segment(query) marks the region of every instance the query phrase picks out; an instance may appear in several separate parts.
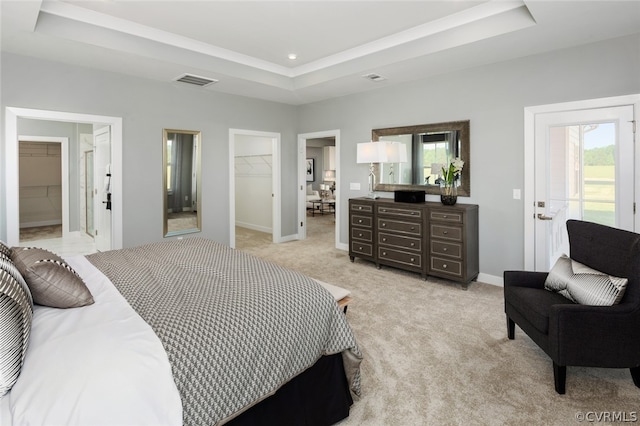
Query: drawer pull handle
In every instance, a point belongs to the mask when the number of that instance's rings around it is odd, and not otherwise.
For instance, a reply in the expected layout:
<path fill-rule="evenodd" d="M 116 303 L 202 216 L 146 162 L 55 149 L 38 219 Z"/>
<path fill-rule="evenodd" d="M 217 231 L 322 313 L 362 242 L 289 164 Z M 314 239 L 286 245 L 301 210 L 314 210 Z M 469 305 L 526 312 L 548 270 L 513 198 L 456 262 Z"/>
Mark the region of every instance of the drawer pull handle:
<path fill-rule="evenodd" d="M 443 234 L 446 235 L 448 234 L 448 231 L 444 230 L 446 231 L 443 231 Z"/>
<path fill-rule="evenodd" d="M 414 215 L 417 213 L 412 211 L 412 212 L 409 214 Z"/>
<path fill-rule="evenodd" d="M 386 227 L 386 223 L 382 223 L 382 227 Z"/>
<path fill-rule="evenodd" d="M 364 247 L 359 247 L 359 250 L 362 250 L 363 248 Z"/>
<path fill-rule="evenodd" d="M 362 223 L 362 220 L 360 219 L 359 218 L 358 223 Z"/>
<path fill-rule="evenodd" d="M 445 220 L 448 216 L 447 215 L 443 215 L 443 217 Z"/>
<path fill-rule="evenodd" d="M 446 269 L 447 268 L 447 264 L 443 264 L 443 269 Z"/>
<path fill-rule="evenodd" d="M 443 249 L 444 253 L 445 252 L 448 250 L 445 246 Z"/>
<path fill-rule="evenodd" d="M 412 246 L 410 247 L 414 247 L 415 245 L 415 244 L 413 241 L 410 245 Z"/>
<path fill-rule="evenodd" d="M 361 209 L 364 207 L 360 206 L 358 208 L 359 210 L 363 210 Z"/>
<path fill-rule="evenodd" d="M 383 252 L 382 255 L 385 256 L 386 256 L 386 252 Z"/>
<path fill-rule="evenodd" d="M 386 238 L 383 238 L 382 241 L 385 242 L 386 242 Z"/>
<path fill-rule="evenodd" d="M 409 260 L 413 263 L 415 260 L 416 259 L 412 258 Z"/>
<path fill-rule="evenodd" d="M 359 237 L 362 237 L 364 235 L 361 233 L 359 233 Z"/>
<path fill-rule="evenodd" d="M 413 230 L 411 231 L 415 230 L 415 227 L 411 227 L 410 230 Z"/>

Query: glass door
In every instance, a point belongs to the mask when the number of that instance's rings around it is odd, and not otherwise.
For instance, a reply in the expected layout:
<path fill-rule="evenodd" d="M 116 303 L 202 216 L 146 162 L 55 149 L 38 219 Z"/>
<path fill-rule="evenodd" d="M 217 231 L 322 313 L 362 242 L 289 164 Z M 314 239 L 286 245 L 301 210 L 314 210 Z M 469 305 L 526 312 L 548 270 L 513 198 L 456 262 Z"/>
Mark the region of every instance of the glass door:
<path fill-rule="evenodd" d="M 634 227 L 634 157 L 632 124 L 633 106 L 614 107 L 542 114 L 536 116 L 535 145 L 536 270 L 547 271 L 563 253 L 569 254 L 568 237 L 566 233 L 566 220 L 573 219 L 589 221 L 633 231 Z"/>

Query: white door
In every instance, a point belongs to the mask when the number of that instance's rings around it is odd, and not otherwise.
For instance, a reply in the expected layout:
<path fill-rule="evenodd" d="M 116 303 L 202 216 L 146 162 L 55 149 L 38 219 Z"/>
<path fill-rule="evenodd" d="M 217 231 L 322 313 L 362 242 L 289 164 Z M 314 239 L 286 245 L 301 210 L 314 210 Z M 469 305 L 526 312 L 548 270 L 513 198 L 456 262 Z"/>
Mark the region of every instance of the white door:
<path fill-rule="evenodd" d="M 96 250 L 101 251 L 106 251 L 111 249 L 111 197 L 112 192 L 110 163 L 111 162 L 110 127 L 104 127 L 94 132 L 94 230 Z"/>
<path fill-rule="evenodd" d="M 566 229 L 566 220 L 571 219 L 585 220 L 632 231 L 634 230 L 634 157 L 633 134 L 633 105 L 538 114 L 535 119 L 535 270 L 547 271 L 563 253 L 570 254 Z"/>

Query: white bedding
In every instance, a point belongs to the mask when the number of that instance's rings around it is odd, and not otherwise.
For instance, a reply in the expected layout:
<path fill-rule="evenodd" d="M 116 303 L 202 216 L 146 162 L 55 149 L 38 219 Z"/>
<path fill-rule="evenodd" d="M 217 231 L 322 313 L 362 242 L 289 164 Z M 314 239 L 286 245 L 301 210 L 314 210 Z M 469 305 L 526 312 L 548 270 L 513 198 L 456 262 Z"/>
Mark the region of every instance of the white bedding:
<path fill-rule="evenodd" d="M 130 306 L 106 277 L 82 256 L 65 259 L 84 279 L 95 300 L 93 305 L 71 309 L 57 309 L 35 305 L 30 342 L 19 379 L 10 392 L 0 399 L 0 425 L 110 425 L 182 425 L 182 407 L 180 397 L 173 379 L 167 356 L 159 340 L 150 327 Z"/>

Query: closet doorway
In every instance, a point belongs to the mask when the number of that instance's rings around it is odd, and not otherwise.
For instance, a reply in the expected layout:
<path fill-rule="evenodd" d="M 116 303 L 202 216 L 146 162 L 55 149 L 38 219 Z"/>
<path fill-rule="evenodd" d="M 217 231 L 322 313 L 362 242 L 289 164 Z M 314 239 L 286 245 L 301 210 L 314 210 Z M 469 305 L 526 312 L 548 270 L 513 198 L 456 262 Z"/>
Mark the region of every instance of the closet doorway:
<path fill-rule="evenodd" d="M 277 243 L 281 241 L 280 174 L 280 134 L 276 133 L 234 129 L 230 129 L 229 137 L 230 143 L 229 151 L 230 155 L 230 242 L 231 247 L 236 247 L 236 226 L 240 230 L 248 230 Z"/>
<path fill-rule="evenodd" d="M 6 204 L 5 208 L 6 226 L 6 238 L 9 245 L 16 246 L 20 244 L 20 220 L 19 207 L 20 203 L 19 178 L 19 138 L 19 120 L 24 119 L 28 120 L 73 123 L 100 124 L 111 128 L 111 173 L 113 177 L 111 182 L 113 207 L 113 221 L 110 234 L 111 240 L 110 249 L 122 248 L 123 243 L 122 222 L 122 139 L 122 119 L 118 117 L 101 116 L 76 113 L 10 107 L 6 107 L 5 112 L 6 175 L 5 186 Z M 79 168 L 78 156 L 74 156 L 74 161 L 69 161 L 69 170 L 75 170 Z M 74 187 L 74 194 L 69 193 L 69 198 L 74 197 L 79 198 L 79 187 Z M 79 254 L 72 252 L 74 248 L 70 246 L 69 251 L 58 252 L 62 255 L 68 255 Z M 73 214 L 79 213 L 80 209 L 73 209 Z M 71 173 L 63 173 L 62 180 Z M 63 183 L 62 187 L 69 187 Z"/>
<path fill-rule="evenodd" d="M 69 202 L 68 185 L 69 167 L 68 163 L 69 141 L 67 137 L 19 136 L 19 143 L 19 215 L 20 241 L 33 241 L 47 239 L 68 237 L 69 232 Z"/>

